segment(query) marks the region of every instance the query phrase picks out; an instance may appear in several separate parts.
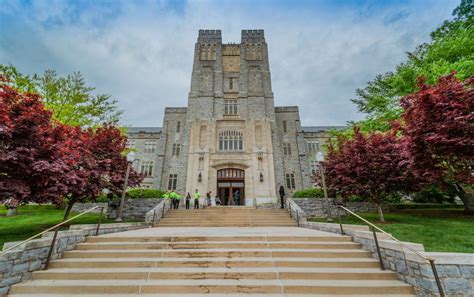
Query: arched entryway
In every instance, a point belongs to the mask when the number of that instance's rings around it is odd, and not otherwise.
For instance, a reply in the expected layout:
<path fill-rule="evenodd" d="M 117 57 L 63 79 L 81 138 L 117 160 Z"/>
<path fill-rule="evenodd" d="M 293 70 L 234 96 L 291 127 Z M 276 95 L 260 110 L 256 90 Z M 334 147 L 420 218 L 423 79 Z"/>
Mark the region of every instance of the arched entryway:
<path fill-rule="evenodd" d="M 241 169 L 233 168 L 226 168 L 217 171 L 217 193 L 223 205 L 234 205 L 234 196 L 238 190 L 239 197 L 238 205 L 245 205 L 245 171 Z"/>

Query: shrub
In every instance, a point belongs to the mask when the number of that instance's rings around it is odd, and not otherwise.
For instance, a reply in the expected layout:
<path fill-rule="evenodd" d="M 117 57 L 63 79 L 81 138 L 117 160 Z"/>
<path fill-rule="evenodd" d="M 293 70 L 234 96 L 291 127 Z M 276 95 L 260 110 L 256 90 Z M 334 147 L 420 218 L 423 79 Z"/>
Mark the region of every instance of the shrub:
<path fill-rule="evenodd" d="M 413 202 L 420 203 L 454 203 L 456 194 L 454 189 L 448 187 L 444 192 L 437 186 L 430 186 L 412 195 Z"/>
<path fill-rule="evenodd" d="M 296 191 L 293 195 L 294 198 L 322 198 L 324 197 L 324 193 L 322 189 L 320 188 L 308 188 L 310 189 L 305 189 L 298 191 Z"/>
<path fill-rule="evenodd" d="M 164 193 L 165 192 L 159 189 L 151 189 L 137 188 L 127 190 L 126 197 L 134 199 L 135 198 L 162 198 Z"/>

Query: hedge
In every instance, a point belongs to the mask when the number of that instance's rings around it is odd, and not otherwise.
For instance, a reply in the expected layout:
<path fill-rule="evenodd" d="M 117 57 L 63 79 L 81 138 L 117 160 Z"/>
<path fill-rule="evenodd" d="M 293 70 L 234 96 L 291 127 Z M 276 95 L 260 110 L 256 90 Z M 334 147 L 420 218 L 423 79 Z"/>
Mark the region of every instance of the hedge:
<path fill-rule="evenodd" d="M 322 198 L 324 197 L 324 193 L 322 189 L 318 188 L 308 188 L 310 189 L 305 189 L 298 191 L 296 191 L 293 195 L 294 198 Z"/>
<path fill-rule="evenodd" d="M 135 198 L 162 198 L 164 193 L 165 192 L 159 189 L 152 189 L 138 188 L 134 188 L 136 189 L 131 189 L 126 192 L 126 197 L 134 199 Z"/>

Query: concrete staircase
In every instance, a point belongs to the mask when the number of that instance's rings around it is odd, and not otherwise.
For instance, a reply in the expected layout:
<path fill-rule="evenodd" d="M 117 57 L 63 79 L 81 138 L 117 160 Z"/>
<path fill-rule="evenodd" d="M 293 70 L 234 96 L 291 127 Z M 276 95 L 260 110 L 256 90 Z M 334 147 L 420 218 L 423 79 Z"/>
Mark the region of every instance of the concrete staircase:
<path fill-rule="evenodd" d="M 412 287 L 397 280 L 394 273 L 380 270 L 378 261 L 374 259 L 356 243 L 352 242 L 351 237 L 294 227 L 238 227 L 232 224 L 241 224 L 245 226 L 266 225 L 265 218 L 283 218 L 285 213 L 277 209 L 267 212 L 216 208 L 196 211 L 179 210 L 170 212 L 157 227 L 87 238 L 86 242 L 78 245 L 75 250 L 64 253 L 63 258 L 51 262 L 49 270 L 33 272 L 32 280 L 12 286 L 9 296 L 118 296 L 180 296 L 225 296 L 229 297 L 254 296 L 276 297 L 291 296 L 415 296 Z M 233 227 L 198 227 L 220 225 L 223 223 Z M 285 217 L 285 224 L 294 225 L 292 221 Z M 274 219 L 271 224 L 279 225 Z M 170 224 L 176 227 L 163 227 Z"/>
<path fill-rule="evenodd" d="M 157 226 L 160 227 L 255 227 L 278 226 L 280 227 L 297 226 L 296 222 L 290 218 L 287 211 L 283 209 L 258 209 L 247 207 L 213 207 L 204 209 L 194 210 L 179 209 L 169 211 Z"/>

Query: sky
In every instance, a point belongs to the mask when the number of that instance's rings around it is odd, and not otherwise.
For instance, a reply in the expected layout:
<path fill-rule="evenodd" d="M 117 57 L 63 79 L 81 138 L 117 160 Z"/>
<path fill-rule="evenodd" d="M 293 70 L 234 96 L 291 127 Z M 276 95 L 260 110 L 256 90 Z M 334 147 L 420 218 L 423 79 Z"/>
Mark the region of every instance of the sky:
<path fill-rule="evenodd" d="M 344 125 L 347 121 L 363 119 L 362 115 L 350 101 L 355 95 L 355 89 L 363 87 L 379 73 L 390 71 L 406 59 L 406 52 L 414 50 L 418 44 L 429 41 L 429 33 L 450 17 L 459 0 L 346 0 L 327 0 L 243 1 L 237 0 L 199 1 L 131 0 L 0 0 L 0 64 L 13 64 L 24 74 L 42 73 L 48 69 L 55 69 L 61 76 L 80 70 L 89 86 L 96 87 L 97 92 L 111 94 L 124 112 L 121 123 L 130 126 L 162 126 L 164 108 L 170 106 L 186 106 L 190 85 L 194 47 L 199 29 L 221 29 L 223 42 L 239 43 L 241 29 L 264 29 L 268 48 L 273 91 L 276 106 L 299 105 L 302 126 Z"/>

